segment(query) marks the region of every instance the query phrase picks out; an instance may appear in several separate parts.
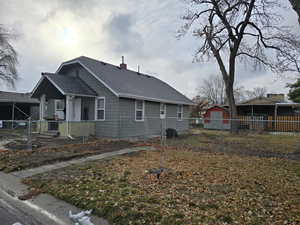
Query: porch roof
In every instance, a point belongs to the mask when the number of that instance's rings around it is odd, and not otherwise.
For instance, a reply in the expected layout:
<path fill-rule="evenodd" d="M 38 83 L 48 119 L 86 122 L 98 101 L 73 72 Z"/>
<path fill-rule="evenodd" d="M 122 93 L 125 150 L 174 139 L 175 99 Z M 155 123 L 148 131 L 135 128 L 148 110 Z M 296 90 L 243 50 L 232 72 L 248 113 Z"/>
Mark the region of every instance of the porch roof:
<path fill-rule="evenodd" d="M 34 90 L 33 91 L 32 96 L 35 97 L 35 92 L 43 80 L 47 79 L 61 94 L 66 95 L 67 95 L 88 96 L 93 97 L 98 95 L 91 89 L 82 81 L 79 79 L 75 79 L 71 77 L 58 74 L 48 73 L 44 73 L 41 75 L 43 75 L 41 79 Z"/>

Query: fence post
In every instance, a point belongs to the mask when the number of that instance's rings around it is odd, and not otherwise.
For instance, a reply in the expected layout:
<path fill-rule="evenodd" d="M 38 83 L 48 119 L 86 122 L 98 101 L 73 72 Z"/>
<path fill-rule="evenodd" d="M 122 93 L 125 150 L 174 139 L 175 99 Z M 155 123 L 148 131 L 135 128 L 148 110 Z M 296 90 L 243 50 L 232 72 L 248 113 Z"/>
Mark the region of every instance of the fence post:
<path fill-rule="evenodd" d="M 28 118 L 27 134 L 27 140 L 28 150 L 32 150 L 32 139 L 31 134 L 32 136 L 31 125 L 31 117 Z"/>

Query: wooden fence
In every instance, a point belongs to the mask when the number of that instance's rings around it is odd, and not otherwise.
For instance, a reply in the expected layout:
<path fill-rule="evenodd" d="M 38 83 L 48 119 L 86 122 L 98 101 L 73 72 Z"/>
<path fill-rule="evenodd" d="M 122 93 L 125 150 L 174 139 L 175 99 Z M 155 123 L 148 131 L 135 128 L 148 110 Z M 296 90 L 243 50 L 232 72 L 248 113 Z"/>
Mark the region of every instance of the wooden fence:
<path fill-rule="evenodd" d="M 274 116 L 238 116 L 239 124 L 240 129 L 261 130 L 279 132 L 300 132 L 300 116 L 278 116 L 277 115 L 276 120 Z"/>

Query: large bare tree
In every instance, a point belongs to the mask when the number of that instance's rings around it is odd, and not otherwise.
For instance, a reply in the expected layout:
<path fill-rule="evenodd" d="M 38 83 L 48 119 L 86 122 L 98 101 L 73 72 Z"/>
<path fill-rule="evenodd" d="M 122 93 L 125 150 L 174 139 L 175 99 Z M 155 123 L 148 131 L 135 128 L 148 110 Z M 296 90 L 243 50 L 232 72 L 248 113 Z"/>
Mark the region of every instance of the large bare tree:
<path fill-rule="evenodd" d="M 10 41 L 13 36 L 11 33 L 0 24 L 0 81 L 6 85 L 10 85 L 14 87 L 15 82 L 18 78 L 18 74 L 17 71 L 16 66 L 18 62 L 17 55 L 16 51 L 10 43 Z"/>
<path fill-rule="evenodd" d="M 248 99 L 256 98 L 265 97 L 267 94 L 267 88 L 265 87 L 256 87 L 251 90 L 247 90 L 246 89 L 245 94 Z"/>
<path fill-rule="evenodd" d="M 185 0 L 189 5 L 189 9 L 183 19 L 185 20 L 185 24 L 180 31 L 180 35 L 184 35 L 190 30 L 195 37 L 200 39 L 199 47 L 196 53 L 196 59 L 199 60 L 215 59 L 221 72 L 225 84 L 226 94 L 229 105 L 231 118 L 236 120 L 237 112 L 234 95 L 234 84 L 236 76 L 236 72 L 237 62 L 243 62 L 248 65 L 252 65 L 256 69 L 261 67 L 265 67 L 277 73 L 292 72 L 300 71 L 298 64 L 300 43 L 298 37 L 287 27 L 282 25 L 283 18 L 278 13 L 281 6 L 277 0 Z M 232 122 L 231 131 L 237 133 L 237 123 Z"/>
<path fill-rule="evenodd" d="M 289 0 L 292 5 L 294 10 L 295 10 L 298 15 L 299 19 L 298 20 L 300 24 L 300 1 L 298 0 Z"/>
<path fill-rule="evenodd" d="M 227 100 L 224 80 L 223 80 L 221 75 L 210 75 L 210 76 L 202 81 L 197 91 L 199 96 L 200 96 L 204 99 L 206 99 L 209 104 L 212 105 L 218 105 L 227 104 Z M 237 87 L 237 85 L 235 85 L 234 90 L 234 95 L 237 102 L 244 100 L 244 87 Z"/>

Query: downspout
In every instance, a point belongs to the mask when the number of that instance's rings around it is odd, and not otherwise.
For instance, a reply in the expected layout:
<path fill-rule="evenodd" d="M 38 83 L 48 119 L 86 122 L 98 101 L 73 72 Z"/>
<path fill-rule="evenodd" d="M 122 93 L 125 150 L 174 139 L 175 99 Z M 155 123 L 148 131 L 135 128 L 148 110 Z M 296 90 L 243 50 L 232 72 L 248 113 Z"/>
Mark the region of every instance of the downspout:
<path fill-rule="evenodd" d="M 67 137 L 71 139 L 75 139 L 70 135 L 69 123 L 70 117 L 70 107 L 69 103 L 71 96 L 68 96 L 67 94 L 66 99 L 66 119 L 67 129 L 66 127 L 67 131 Z"/>

